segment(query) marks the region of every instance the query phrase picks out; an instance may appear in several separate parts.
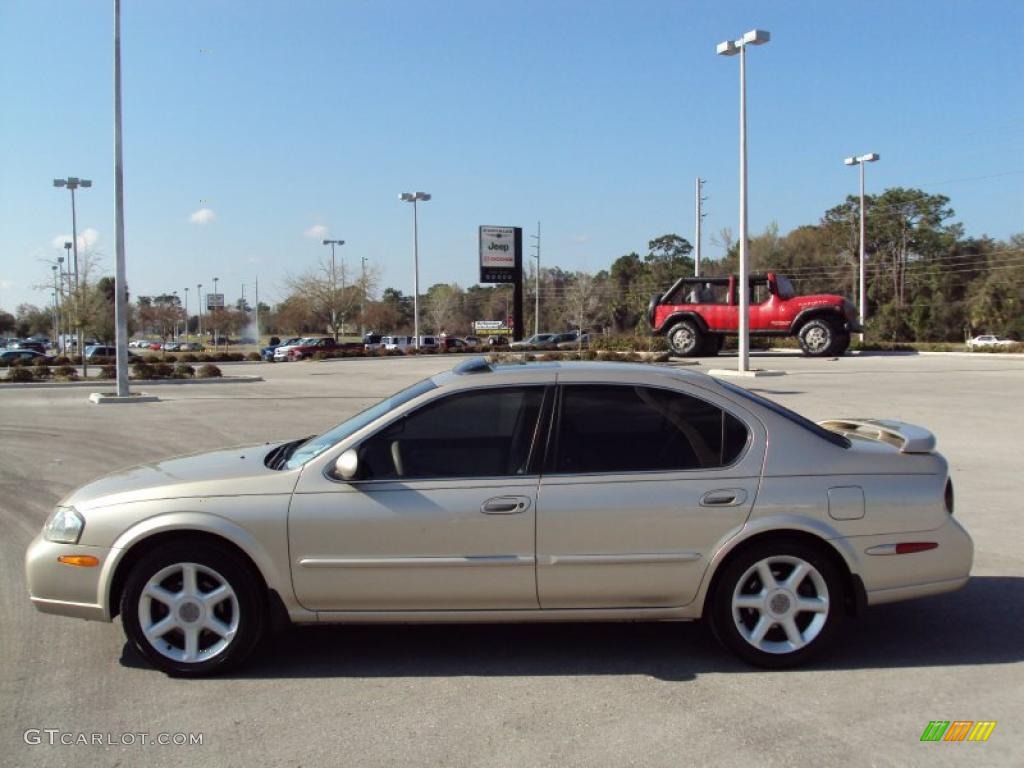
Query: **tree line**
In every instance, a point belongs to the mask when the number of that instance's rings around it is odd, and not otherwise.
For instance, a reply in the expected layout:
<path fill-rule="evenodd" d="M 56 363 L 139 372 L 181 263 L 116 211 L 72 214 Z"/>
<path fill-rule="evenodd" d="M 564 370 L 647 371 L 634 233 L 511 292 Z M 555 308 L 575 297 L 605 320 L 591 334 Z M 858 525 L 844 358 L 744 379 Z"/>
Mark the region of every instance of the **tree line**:
<path fill-rule="evenodd" d="M 1024 232 L 1002 240 L 966 237 L 946 196 L 898 186 L 865 198 L 868 335 L 874 339 L 900 341 L 958 341 L 971 334 L 985 332 L 1024 338 Z M 665 290 L 679 277 L 693 274 L 692 243 L 675 233 L 652 238 L 643 252 L 631 252 L 612 259 L 609 267 L 593 274 L 554 267 L 541 268 L 539 279 L 531 262 L 524 275 L 524 328 L 550 331 L 577 329 L 625 333 L 646 333 L 645 309 L 652 296 Z M 372 268 L 351 272 L 345 264 L 322 258 L 313 268 L 285 280 L 285 298 L 275 306 L 259 306 L 262 332 L 279 335 L 311 333 L 352 334 L 368 331 L 401 334 L 413 332 L 413 298 L 391 286 L 378 293 L 379 272 Z M 823 213 L 819 221 L 782 234 L 774 223 L 748 242 L 751 272 L 775 271 L 789 276 L 801 293 L 838 293 L 858 303 L 859 197 L 851 196 Z M 419 296 L 422 333 L 469 334 L 474 320 L 509 320 L 512 306 L 512 286 L 437 283 Z M 188 325 L 190 334 L 198 332 L 198 315 L 185 316 L 177 295 L 139 297 L 132 308 L 130 327 L 165 338 Z M 84 326 L 91 335 L 105 341 L 113 338 L 113 280 L 105 276 L 87 289 L 80 303 Z M 0 311 L 0 333 L 48 333 L 53 325 L 52 311 L 23 303 L 14 315 Z M 237 334 L 252 324 L 253 308 L 240 301 L 238 306 L 204 314 L 203 330 Z M 720 259 L 702 259 L 702 274 L 713 276 L 734 273 L 738 268 L 738 244 L 726 228 L 712 239 L 725 253 Z M 540 321 L 534 321 L 539 281 Z"/>

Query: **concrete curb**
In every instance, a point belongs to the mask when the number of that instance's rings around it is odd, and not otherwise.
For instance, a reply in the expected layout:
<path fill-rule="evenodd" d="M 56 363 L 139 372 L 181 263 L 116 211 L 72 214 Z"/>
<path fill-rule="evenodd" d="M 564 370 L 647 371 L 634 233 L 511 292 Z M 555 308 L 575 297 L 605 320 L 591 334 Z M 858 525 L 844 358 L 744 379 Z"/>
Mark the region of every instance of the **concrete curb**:
<path fill-rule="evenodd" d="M 261 376 L 251 375 L 244 376 L 231 376 L 216 378 L 169 379 L 147 380 L 131 380 L 132 385 L 158 386 L 167 385 L 234 384 L 261 382 L 265 380 Z M 39 388 L 74 388 L 89 387 L 94 389 L 99 385 L 113 385 L 117 383 L 113 380 L 89 379 L 90 380 L 63 382 L 27 382 L 9 383 L 0 380 L 0 392 L 6 389 Z"/>

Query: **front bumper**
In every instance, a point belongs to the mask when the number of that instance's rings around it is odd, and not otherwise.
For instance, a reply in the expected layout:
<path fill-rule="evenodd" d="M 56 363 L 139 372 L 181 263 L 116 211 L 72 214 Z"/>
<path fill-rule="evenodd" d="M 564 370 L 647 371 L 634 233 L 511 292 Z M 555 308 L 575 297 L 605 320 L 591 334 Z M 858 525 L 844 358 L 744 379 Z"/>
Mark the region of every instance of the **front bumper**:
<path fill-rule="evenodd" d="M 109 575 L 112 570 L 112 557 L 118 550 L 102 547 L 53 543 L 45 540 L 40 533 L 29 545 L 25 558 L 25 570 L 30 598 L 37 610 L 41 612 L 99 621 L 110 621 L 109 599 Z M 92 567 L 71 566 L 60 563 L 57 558 L 62 555 L 91 555 L 99 559 L 99 565 Z"/>

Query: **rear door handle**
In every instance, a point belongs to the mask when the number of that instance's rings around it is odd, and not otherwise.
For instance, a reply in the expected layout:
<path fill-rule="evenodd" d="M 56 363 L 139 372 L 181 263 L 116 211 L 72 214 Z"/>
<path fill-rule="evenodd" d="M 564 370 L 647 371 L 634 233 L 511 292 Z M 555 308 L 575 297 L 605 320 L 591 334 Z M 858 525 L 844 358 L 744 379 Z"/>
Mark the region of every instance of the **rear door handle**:
<path fill-rule="evenodd" d="M 705 493 L 702 497 L 700 501 L 701 506 L 737 506 L 745 502 L 747 495 L 746 491 L 742 489 L 720 489 Z"/>
<path fill-rule="evenodd" d="M 528 497 L 518 496 L 503 496 L 489 499 L 482 504 L 480 509 L 483 514 L 515 514 L 520 513 L 528 509 L 531 505 L 531 501 Z"/>

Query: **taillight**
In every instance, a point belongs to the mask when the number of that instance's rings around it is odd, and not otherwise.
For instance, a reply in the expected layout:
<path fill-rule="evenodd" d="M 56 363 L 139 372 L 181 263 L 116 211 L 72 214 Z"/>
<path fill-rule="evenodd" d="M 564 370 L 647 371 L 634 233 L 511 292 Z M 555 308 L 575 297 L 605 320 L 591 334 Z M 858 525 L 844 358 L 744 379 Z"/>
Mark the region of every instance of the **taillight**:
<path fill-rule="evenodd" d="M 954 491 L 951 479 L 947 479 L 944 496 L 946 509 L 949 515 L 954 515 Z"/>

